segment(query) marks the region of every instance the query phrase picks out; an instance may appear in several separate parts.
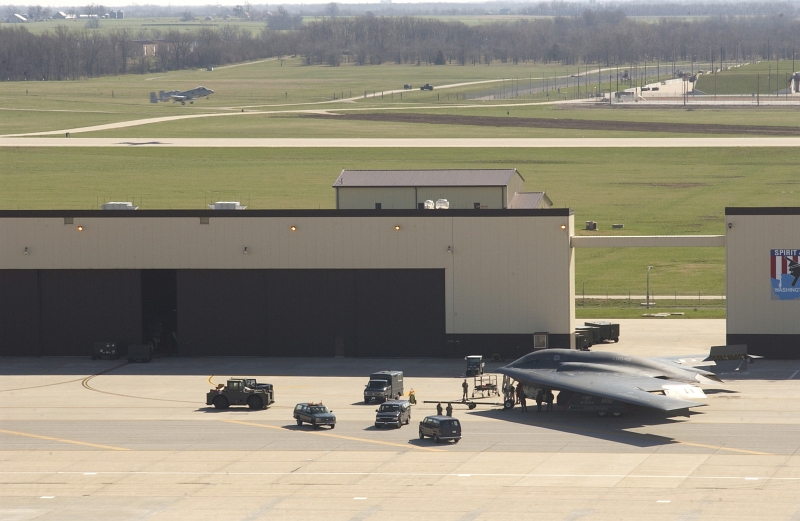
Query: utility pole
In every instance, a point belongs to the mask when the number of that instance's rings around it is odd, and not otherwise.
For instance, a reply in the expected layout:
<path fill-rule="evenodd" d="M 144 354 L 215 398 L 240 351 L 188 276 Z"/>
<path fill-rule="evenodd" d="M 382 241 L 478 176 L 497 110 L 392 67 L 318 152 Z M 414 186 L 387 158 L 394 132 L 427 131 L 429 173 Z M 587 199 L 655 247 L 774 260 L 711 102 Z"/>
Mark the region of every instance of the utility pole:
<path fill-rule="evenodd" d="M 650 308 L 649 279 L 649 275 L 650 271 L 653 266 L 647 266 L 646 283 L 646 308 L 648 309 Z"/>

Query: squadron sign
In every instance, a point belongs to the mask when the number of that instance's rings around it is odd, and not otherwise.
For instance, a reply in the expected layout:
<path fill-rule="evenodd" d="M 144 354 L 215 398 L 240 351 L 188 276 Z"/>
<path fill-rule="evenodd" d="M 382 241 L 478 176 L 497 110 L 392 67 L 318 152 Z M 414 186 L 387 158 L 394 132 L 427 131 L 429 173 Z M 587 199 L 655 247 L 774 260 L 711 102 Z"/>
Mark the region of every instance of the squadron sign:
<path fill-rule="evenodd" d="M 800 250 L 796 249 L 771 249 L 770 264 L 771 282 L 773 291 L 772 296 L 773 300 L 787 300 L 800 299 L 800 284 L 797 283 L 800 278 Z"/>

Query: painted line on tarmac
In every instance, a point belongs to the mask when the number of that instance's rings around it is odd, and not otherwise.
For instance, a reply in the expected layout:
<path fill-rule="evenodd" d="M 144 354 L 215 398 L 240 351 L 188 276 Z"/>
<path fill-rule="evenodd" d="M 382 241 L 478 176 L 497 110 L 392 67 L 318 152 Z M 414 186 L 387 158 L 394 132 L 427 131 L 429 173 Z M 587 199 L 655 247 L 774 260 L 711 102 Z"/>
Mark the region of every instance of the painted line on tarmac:
<path fill-rule="evenodd" d="M 101 390 L 90 386 L 88 382 L 96 377 L 114 370 L 127 364 L 128 362 L 124 363 L 97 374 L 84 378 L 81 385 L 88 390 L 104 394 L 121 397 L 138 399 L 155 401 L 172 402 L 196 404 L 201 403 L 196 401 L 180 400 L 136 396 L 110 392 Z"/>
<path fill-rule="evenodd" d="M 94 377 L 114 370 L 127 364 L 127 362 L 118 365 L 110 368 L 98 373 L 93 374 L 88 377 L 82 377 L 66 381 L 40 385 L 27 387 L 10 389 L 6 389 L 0 390 L 0 392 L 6 392 L 26 390 L 46 387 L 66 384 L 81 381 L 85 381 Z"/>
<path fill-rule="evenodd" d="M 741 449 L 730 448 L 718 446 L 702 444 L 690 442 L 686 442 L 678 440 L 674 440 L 674 442 L 683 445 L 718 450 L 727 451 L 745 454 L 756 455 L 775 455 L 771 453 Z"/>
<path fill-rule="evenodd" d="M 388 446 L 399 447 L 405 449 L 413 449 L 434 452 L 446 452 L 442 449 L 430 448 L 398 443 L 367 439 L 335 434 L 329 432 L 309 431 L 298 431 L 303 433 L 352 441 L 376 444 Z M 222 420 L 223 422 L 279 430 L 285 432 L 292 432 L 283 427 L 233 420 Z"/>
<path fill-rule="evenodd" d="M 266 471 L 262 472 L 192 471 L 100 471 L 90 470 L 88 475 L 105 475 L 200 476 L 374 476 L 401 477 L 452 477 L 461 479 L 502 477 L 513 478 L 588 478 L 621 479 L 631 478 L 646 479 L 723 480 L 754 481 L 758 482 L 777 481 L 800 481 L 800 477 L 744 476 L 704 476 L 696 475 L 598 474 L 542 473 L 472 473 L 467 476 L 463 474 L 454 473 L 394 472 L 371 472 L 367 471 L 355 472 L 293 472 L 289 471 L 275 472 Z M 87 471 L 9 471 L 1 474 L 16 475 L 87 475 Z"/>
<path fill-rule="evenodd" d="M 0 429 L 0 433 L 32 438 L 63 443 L 85 446 L 109 450 L 122 451 L 128 451 L 132 449 L 92 443 L 47 436 L 8 430 Z"/>

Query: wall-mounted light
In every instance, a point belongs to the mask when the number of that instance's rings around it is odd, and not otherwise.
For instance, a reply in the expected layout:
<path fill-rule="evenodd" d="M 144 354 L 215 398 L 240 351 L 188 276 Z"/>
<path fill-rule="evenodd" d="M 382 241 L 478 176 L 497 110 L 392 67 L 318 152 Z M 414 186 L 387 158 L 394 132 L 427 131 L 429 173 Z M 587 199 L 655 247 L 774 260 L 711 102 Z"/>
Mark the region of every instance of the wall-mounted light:
<path fill-rule="evenodd" d="M 248 254 L 248 248 L 245 246 L 243 250 L 243 254 L 246 255 Z"/>
<path fill-rule="evenodd" d="M 395 225 L 394 228 L 397 232 L 398 231 L 402 228 L 398 225 Z"/>
<path fill-rule="evenodd" d="M 561 224 L 560 227 L 561 230 L 566 230 L 566 226 L 565 224 Z"/>
<path fill-rule="evenodd" d="M 295 230 L 296 232 L 297 228 L 295 225 L 291 225 L 293 226 L 290 226 L 290 231 L 294 232 Z"/>
<path fill-rule="evenodd" d="M 25 247 L 23 253 L 23 255 L 27 255 L 29 254 L 29 250 L 28 247 Z"/>
<path fill-rule="evenodd" d="M 451 255 L 452 255 L 452 247 L 450 246 L 448 246 L 446 250 L 446 254 Z"/>
<path fill-rule="evenodd" d="M 728 225 L 728 229 L 731 229 L 732 227 L 732 222 L 729 222 Z"/>
<path fill-rule="evenodd" d="M 77 231 L 82 232 L 84 229 L 85 228 L 81 225 L 80 225 L 78 226 L 77 227 Z"/>

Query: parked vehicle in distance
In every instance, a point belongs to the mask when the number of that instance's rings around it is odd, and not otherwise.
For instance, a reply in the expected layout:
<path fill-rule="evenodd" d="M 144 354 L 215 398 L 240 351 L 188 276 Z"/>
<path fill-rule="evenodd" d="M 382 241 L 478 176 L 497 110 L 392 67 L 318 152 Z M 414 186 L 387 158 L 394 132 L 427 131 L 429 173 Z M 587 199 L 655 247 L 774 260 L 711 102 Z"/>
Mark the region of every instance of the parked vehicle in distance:
<path fill-rule="evenodd" d="M 331 429 L 335 429 L 336 417 L 326 406 L 321 403 L 310 403 L 300 403 L 296 405 L 293 415 L 299 427 L 304 423 L 308 423 L 315 429 L 323 425 L 328 425 Z"/>
<path fill-rule="evenodd" d="M 484 363 L 481 355 L 470 355 L 465 357 L 467 363 L 466 376 L 468 377 L 472 376 L 481 375 L 484 373 Z"/>
<path fill-rule="evenodd" d="M 426 90 L 431 91 L 435 88 L 431 85 L 426 83 L 426 84 L 421 87 L 420 86 L 420 90 Z"/>
<path fill-rule="evenodd" d="M 412 89 L 412 85 L 410 84 L 404 84 L 403 89 L 406 90 L 410 90 Z"/>
<path fill-rule="evenodd" d="M 419 429 L 419 438 L 423 440 L 426 436 L 432 438 L 435 443 L 439 443 L 442 440 L 453 440 L 456 444 L 461 438 L 461 426 L 458 419 L 448 416 L 443 416 L 435 415 L 426 417 L 420 422 Z"/>
<path fill-rule="evenodd" d="M 368 403 L 373 400 L 381 401 L 381 402 L 398 398 L 403 395 L 403 371 L 380 371 L 371 374 L 370 379 L 364 390 L 364 402 Z"/>
<path fill-rule="evenodd" d="M 225 385 L 221 384 L 207 393 L 206 405 L 212 405 L 218 409 L 226 409 L 233 405 L 246 405 L 251 409 L 258 410 L 263 409 L 274 403 L 274 395 L 271 384 L 258 384 L 255 379 L 245 378 L 230 378 Z"/>
<path fill-rule="evenodd" d="M 382 404 L 376 411 L 375 427 L 380 428 L 385 425 L 393 425 L 399 428 L 404 424 L 409 424 L 411 417 L 411 406 L 409 401 L 405 400 L 391 400 Z"/>

